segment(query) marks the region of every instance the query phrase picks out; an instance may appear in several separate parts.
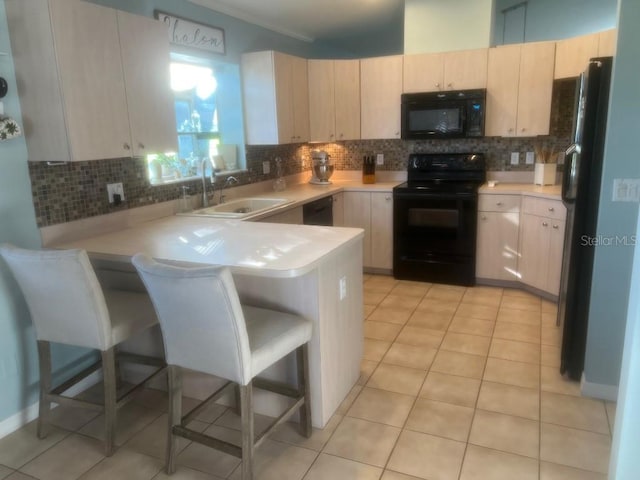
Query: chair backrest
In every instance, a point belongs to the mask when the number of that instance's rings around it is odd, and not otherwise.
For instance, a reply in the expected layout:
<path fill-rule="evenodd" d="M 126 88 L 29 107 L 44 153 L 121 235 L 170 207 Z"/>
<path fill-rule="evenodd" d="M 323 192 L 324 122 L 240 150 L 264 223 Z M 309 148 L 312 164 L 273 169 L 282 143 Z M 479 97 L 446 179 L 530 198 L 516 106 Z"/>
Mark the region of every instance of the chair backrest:
<path fill-rule="evenodd" d="M 132 259 L 147 289 L 156 310 L 163 336 L 167 364 L 174 365 L 210 374 L 245 385 L 251 380 L 251 354 L 244 316 L 232 276 L 228 268 L 219 266 L 187 268 L 158 262 L 138 253 Z"/>
<path fill-rule="evenodd" d="M 81 250 L 28 250 L 5 244 L 0 246 L 0 254 L 7 263 L 23 293 L 33 321 L 37 339 L 41 340 L 104 350 L 111 347 L 111 324 L 108 310 L 101 287 L 85 251 Z"/>

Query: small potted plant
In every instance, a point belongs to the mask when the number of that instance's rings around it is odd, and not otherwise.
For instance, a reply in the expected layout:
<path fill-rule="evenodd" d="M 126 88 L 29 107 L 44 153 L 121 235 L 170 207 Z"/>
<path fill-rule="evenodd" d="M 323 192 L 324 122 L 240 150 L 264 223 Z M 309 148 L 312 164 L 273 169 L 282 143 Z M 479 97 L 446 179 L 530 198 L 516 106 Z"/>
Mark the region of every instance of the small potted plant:
<path fill-rule="evenodd" d="M 546 185 L 555 185 L 556 181 L 556 177 L 557 163 L 556 164 L 557 153 L 554 147 L 539 143 L 534 146 L 535 154 L 534 184 L 543 186 Z"/>

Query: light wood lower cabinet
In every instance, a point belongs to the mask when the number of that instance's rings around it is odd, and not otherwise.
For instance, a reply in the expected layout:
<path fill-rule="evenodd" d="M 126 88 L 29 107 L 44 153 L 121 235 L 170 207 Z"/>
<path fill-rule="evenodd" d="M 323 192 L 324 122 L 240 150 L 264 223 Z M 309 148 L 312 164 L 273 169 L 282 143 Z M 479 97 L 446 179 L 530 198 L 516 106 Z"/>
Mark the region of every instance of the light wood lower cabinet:
<path fill-rule="evenodd" d="M 364 229 L 363 256 L 363 266 L 367 268 L 391 270 L 393 265 L 393 200 L 391 192 L 344 192 L 344 226 Z"/>
<path fill-rule="evenodd" d="M 333 222 L 333 226 L 340 227 L 345 226 L 344 217 L 344 195 L 342 192 L 332 195 L 332 208 Z"/>
<path fill-rule="evenodd" d="M 262 222 L 271 223 L 290 224 L 299 225 L 303 224 L 303 209 L 300 205 L 300 207 L 291 208 L 283 212 L 277 213 L 263 218 L 257 221 Z"/>

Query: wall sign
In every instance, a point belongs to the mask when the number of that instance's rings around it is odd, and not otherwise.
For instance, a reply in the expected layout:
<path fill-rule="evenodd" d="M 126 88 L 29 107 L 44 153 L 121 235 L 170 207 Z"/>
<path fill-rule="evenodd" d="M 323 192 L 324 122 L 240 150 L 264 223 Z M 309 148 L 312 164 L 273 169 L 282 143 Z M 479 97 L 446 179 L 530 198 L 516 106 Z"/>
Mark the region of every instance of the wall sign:
<path fill-rule="evenodd" d="M 168 29 L 169 40 L 171 44 L 200 49 L 210 52 L 225 55 L 225 47 L 224 30 L 220 28 L 208 26 L 178 17 L 156 10 L 154 13 L 155 17 L 166 25 Z"/>

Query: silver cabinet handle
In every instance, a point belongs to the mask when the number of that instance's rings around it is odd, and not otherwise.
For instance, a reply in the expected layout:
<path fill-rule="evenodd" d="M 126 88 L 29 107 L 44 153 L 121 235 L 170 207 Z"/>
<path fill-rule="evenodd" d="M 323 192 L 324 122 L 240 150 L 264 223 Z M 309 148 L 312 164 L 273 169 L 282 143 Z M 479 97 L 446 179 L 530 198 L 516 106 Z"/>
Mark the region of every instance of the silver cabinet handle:
<path fill-rule="evenodd" d="M 527 130 L 524 128 L 522 128 L 521 131 L 524 132 Z"/>
<path fill-rule="evenodd" d="M 496 202 L 497 207 L 498 206 L 502 206 L 503 203 L 501 201 L 497 201 L 499 202 Z"/>
<path fill-rule="evenodd" d="M 126 142 L 124 144 L 123 142 L 123 147 L 125 150 L 129 150 L 131 149 L 130 145 Z"/>
<path fill-rule="evenodd" d="M 553 227 L 552 228 L 557 230 L 558 228 L 559 230 L 559 226 L 557 225 L 553 225 Z"/>
<path fill-rule="evenodd" d="M 482 215 L 481 218 L 482 220 L 486 220 L 488 218 L 484 215 Z"/>
<path fill-rule="evenodd" d="M 547 222 L 543 222 L 542 225 L 543 227 L 547 227 L 548 225 L 548 223 Z"/>
<path fill-rule="evenodd" d="M 440 87 L 440 83 L 436 83 L 435 86 L 436 87 L 440 88 L 438 87 Z"/>
<path fill-rule="evenodd" d="M 332 134 L 334 133 L 330 134 L 329 138 L 330 136 L 330 138 L 334 138 L 334 134 Z"/>
<path fill-rule="evenodd" d="M 447 86 L 447 87 L 451 87 L 454 85 L 452 83 L 448 83 Z"/>
<path fill-rule="evenodd" d="M 139 142 L 138 145 L 139 148 L 141 149 L 145 149 L 145 145 L 143 143 Z"/>
<path fill-rule="evenodd" d="M 554 207 L 549 207 L 548 210 L 550 212 L 554 212 L 555 208 L 554 210 Z"/>
<path fill-rule="evenodd" d="M 391 199 L 391 197 L 390 196 L 386 196 L 385 199 L 386 201 L 390 201 Z"/>

